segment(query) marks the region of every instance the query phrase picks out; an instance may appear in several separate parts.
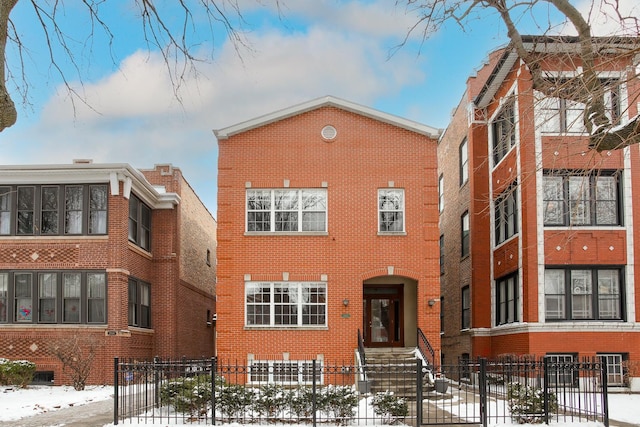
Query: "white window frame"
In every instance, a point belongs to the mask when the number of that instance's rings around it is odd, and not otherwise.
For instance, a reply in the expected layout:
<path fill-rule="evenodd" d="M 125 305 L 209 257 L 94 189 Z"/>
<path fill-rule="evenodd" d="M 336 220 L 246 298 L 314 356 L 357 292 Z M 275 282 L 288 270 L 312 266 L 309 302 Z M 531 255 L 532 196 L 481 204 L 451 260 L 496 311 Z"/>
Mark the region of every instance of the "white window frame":
<path fill-rule="evenodd" d="M 442 173 L 439 177 L 438 184 L 438 199 L 439 213 L 442 213 L 444 209 L 445 202 L 444 197 L 444 176 Z"/>
<path fill-rule="evenodd" d="M 468 139 L 465 137 L 461 143 L 459 149 L 459 157 L 460 173 L 460 181 L 459 183 L 462 187 L 469 179 L 470 174 L 469 171 L 469 160 Z"/>
<path fill-rule="evenodd" d="M 267 383 L 272 384 L 295 385 L 311 385 L 313 382 L 313 361 L 287 360 L 254 360 L 249 362 L 248 379 L 248 384 L 263 384 Z M 324 378 L 322 366 L 321 362 L 316 362 L 316 370 L 321 374 L 315 383 L 319 384 L 324 384 Z M 279 377 L 281 368 L 284 372 L 284 377 Z M 287 379 L 287 373 L 290 374 Z"/>
<path fill-rule="evenodd" d="M 623 354 L 615 353 L 603 353 L 597 355 L 602 361 L 602 363 L 606 363 L 607 367 L 607 386 L 624 386 L 624 367 L 623 363 L 624 359 Z"/>
<path fill-rule="evenodd" d="M 245 283 L 245 293 L 244 302 L 245 312 L 244 319 L 246 327 L 254 328 L 327 328 L 328 308 L 327 283 L 323 282 L 268 282 L 252 281 Z M 309 297 L 305 302 L 303 296 L 306 289 L 308 293 L 309 289 L 322 289 L 324 294 L 316 294 L 324 297 L 324 302 L 310 301 Z M 279 317 L 284 320 L 287 315 L 283 308 L 278 314 L 278 307 L 284 308 L 285 306 L 296 307 L 290 312 L 295 312 L 296 319 L 295 323 L 286 323 L 278 322 Z M 268 289 L 268 293 L 261 294 L 268 301 L 253 301 L 249 303 L 248 298 L 256 293 L 250 293 L 251 289 Z M 289 295 L 290 299 L 286 302 L 277 301 L 277 297 L 282 294 L 277 291 L 284 288 L 297 289 L 297 293 Z M 249 305 L 256 309 L 263 308 L 261 312 L 263 317 L 268 316 L 268 323 L 262 323 L 250 322 L 250 316 L 255 319 L 259 310 L 249 313 Z M 305 316 L 324 316 L 324 323 L 304 323 Z M 324 313 L 305 313 L 305 308 L 324 307 Z"/>
<path fill-rule="evenodd" d="M 315 234 L 319 233 L 326 234 L 328 229 L 328 203 L 327 190 L 324 188 L 307 188 L 291 189 L 287 188 L 267 189 L 252 189 L 246 189 L 245 214 L 245 232 L 251 234 Z M 278 213 L 285 213 L 294 214 L 296 223 L 295 229 L 282 230 L 278 230 Z M 269 197 L 268 207 L 260 209 L 251 209 L 249 204 L 251 199 L 250 195 L 261 192 Z M 289 209 L 277 209 L 276 197 L 283 193 L 289 193 L 295 196 L 296 204 Z M 261 213 L 267 216 L 268 225 L 268 229 L 257 230 L 252 224 L 258 224 L 258 222 L 249 220 L 251 215 Z M 316 193 L 315 194 L 320 196 L 318 202 L 305 209 L 305 196 Z M 324 222 L 314 221 L 305 221 L 305 214 L 324 214 Z M 321 224 L 320 229 L 315 230 L 311 229 L 306 229 L 309 224 Z"/>
<path fill-rule="evenodd" d="M 378 208 L 378 234 L 390 234 L 405 233 L 405 193 L 404 189 L 396 188 L 382 188 L 378 190 L 377 204 Z M 396 214 L 400 221 L 400 229 L 394 230 L 383 230 L 381 226 L 388 221 L 382 219 L 387 214 Z M 382 201 L 384 196 L 386 201 L 386 196 L 395 193 L 400 199 L 399 206 L 390 206 Z M 395 223 L 398 219 L 391 221 Z"/>

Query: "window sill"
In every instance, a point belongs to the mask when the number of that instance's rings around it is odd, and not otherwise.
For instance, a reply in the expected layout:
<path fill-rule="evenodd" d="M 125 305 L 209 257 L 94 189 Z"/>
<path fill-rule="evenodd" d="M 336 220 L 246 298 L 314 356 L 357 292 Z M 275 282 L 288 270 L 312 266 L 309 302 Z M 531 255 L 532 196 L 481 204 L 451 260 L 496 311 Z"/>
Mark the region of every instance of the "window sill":
<path fill-rule="evenodd" d="M 626 228 L 622 225 L 597 225 L 587 224 L 585 225 L 544 225 L 544 229 L 547 229 L 556 231 L 560 230 L 567 231 L 575 231 L 576 229 L 583 230 L 599 230 L 603 231 L 612 230 L 620 230 Z"/>
<path fill-rule="evenodd" d="M 131 326 L 128 326 L 128 330 L 131 332 L 142 333 L 146 333 L 151 334 L 155 333 L 155 330 L 152 328 L 146 328 L 134 326 L 129 325 Z"/>
<path fill-rule="evenodd" d="M 405 236 L 408 234 L 404 231 L 400 232 L 386 232 L 378 231 L 377 235 L 380 236 Z"/>
<path fill-rule="evenodd" d="M 269 325 L 263 326 L 248 326 L 244 325 L 244 330 L 251 331 L 304 331 L 325 331 L 329 329 L 328 326 L 273 326 Z"/>
<path fill-rule="evenodd" d="M 129 249 L 149 259 L 153 258 L 152 254 L 148 251 L 140 247 L 134 243 L 130 241 L 128 241 L 128 245 Z"/>
<path fill-rule="evenodd" d="M 28 323 L 0 323 L 0 329 L 6 328 L 9 329 L 23 330 L 24 329 L 28 330 L 39 329 L 100 329 L 104 330 L 107 326 L 107 324 L 96 324 L 66 323 L 62 324 L 58 323 Z"/>
<path fill-rule="evenodd" d="M 7 235 L 0 235 L 0 240 L 17 240 L 21 241 L 30 240 L 35 240 L 41 243 L 45 243 L 49 241 L 74 241 L 78 240 L 87 241 L 103 241 L 108 240 L 109 235 L 103 235 L 41 235 L 35 236 L 29 235 L 25 236 Z"/>
<path fill-rule="evenodd" d="M 245 232 L 244 235 L 247 236 L 328 236 L 329 232 L 310 232 L 312 231 L 306 232 L 272 232 L 253 231 L 249 232 Z"/>

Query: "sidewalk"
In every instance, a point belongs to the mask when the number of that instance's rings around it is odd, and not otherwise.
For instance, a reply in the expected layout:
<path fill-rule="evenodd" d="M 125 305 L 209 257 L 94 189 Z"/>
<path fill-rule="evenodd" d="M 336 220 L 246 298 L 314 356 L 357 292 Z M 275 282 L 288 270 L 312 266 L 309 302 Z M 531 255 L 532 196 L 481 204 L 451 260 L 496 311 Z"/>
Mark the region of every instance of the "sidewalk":
<path fill-rule="evenodd" d="M 51 427 L 55 426 L 76 427 L 101 427 L 108 424 L 113 424 L 113 399 L 103 400 L 103 401 L 65 408 L 40 414 L 14 421 L 7 421 L 2 423 L 3 427 Z"/>

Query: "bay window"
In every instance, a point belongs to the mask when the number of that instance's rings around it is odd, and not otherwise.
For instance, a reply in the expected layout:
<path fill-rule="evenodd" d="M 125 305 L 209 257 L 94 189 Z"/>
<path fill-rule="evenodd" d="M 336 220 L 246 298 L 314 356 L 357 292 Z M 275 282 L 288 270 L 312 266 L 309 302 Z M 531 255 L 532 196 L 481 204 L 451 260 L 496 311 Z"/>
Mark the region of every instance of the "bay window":
<path fill-rule="evenodd" d="M 107 185 L 99 184 L 68 184 L 66 185 L 29 185 L 7 186 L 0 187 L 0 235 L 39 236 L 78 235 L 99 235 L 107 233 Z"/>
<path fill-rule="evenodd" d="M 44 271 L 17 270 L 13 271 L 0 271 L 0 323 L 79 324 L 106 323 L 106 273 L 98 271 Z"/>

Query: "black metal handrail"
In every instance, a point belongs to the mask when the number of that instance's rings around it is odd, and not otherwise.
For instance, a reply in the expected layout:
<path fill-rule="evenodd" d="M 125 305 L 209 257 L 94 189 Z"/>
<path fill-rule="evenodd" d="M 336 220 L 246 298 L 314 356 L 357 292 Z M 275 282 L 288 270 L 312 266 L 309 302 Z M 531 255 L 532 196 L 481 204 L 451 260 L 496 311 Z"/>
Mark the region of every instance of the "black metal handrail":
<path fill-rule="evenodd" d="M 435 352 L 432 346 L 420 328 L 417 328 L 417 347 L 422 357 L 426 363 L 430 364 L 430 368 L 435 367 Z M 427 357 L 425 350 L 429 353 L 430 357 Z"/>
<path fill-rule="evenodd" d="M 361 365 L 362 365 L 364 371 L 365 369 L 366 371 L 366 357 L 363 338 L 363 337 L 359 328 L 358 331 L 358 338 L 357 336 L 358 341 L 357 346 L 358 344 L 358 353 Z"/>

